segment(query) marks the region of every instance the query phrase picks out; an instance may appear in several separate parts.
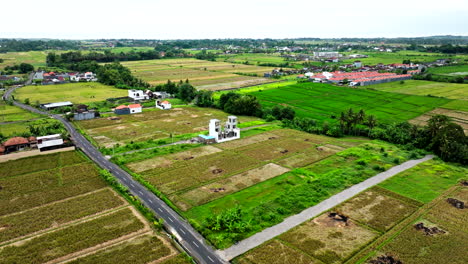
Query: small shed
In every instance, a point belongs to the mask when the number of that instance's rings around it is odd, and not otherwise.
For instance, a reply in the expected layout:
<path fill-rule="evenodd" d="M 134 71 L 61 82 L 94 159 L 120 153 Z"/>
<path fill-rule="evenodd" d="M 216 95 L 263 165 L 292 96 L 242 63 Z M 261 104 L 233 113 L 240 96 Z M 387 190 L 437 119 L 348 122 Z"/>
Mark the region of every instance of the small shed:
<path fill-rule="evenodd" d="M 216 141 L 215 137 L 207 135 L 202 135 L 201 133 L 198 137 L 199 142 L 207 144 L 211 144 L 216 143 Z"/>
<path fill-rule="evenodd" d="M 46 150 L 55 149 L 59 148 L 63 146 L 64 142 L 60 134 L 54 134 L 52 135 L 43 136 L 41 137 L 37 137 L 37 145 L 39 150 L 42 151 Z"/>
<path fill-rule="evenodd" d="M 114 113 L 120 115 L 130 114 L 130 108 L 128 106 L 124 105 L 121 105 L 119 106 L 114 109 Z"/>
<path fill-rule="evenodd" d="M 54 103 L 42 104 L 41 107 L 46 110 L 50 110 L 55 109 L 61 107 L 70 106 L 70 108 L 74 104 L 69 101 L 65 101 L 67 102 L 58 102 Z"/>

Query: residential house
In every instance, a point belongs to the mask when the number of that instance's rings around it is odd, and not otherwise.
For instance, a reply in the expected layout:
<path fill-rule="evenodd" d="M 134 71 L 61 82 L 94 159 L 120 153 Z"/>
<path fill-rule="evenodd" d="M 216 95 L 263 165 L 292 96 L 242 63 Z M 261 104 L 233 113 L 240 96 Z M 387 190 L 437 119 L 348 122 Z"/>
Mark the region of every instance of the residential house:
<path fill-rule="evenodd" d="M 20 151 L 31 148 L 31 143 L 35 144 L 35 140 L 37 140 L 33 137 L 28 138 L 20 137 L 14 137 L 9 139 L 2 144 L 3 152 L 5 154 L 12 152 Z"/>
<path fill-rule="evenodd" d="M 145 100 L 149 99 L 149 96 L 141 90 L 137 90 L 131 89 L 132 90 L 128 90 L 128 97 L 129 97 L 136 101 L 139 100 Z"/>
<path fill-rule="evenodd" d="M 127 106 L 125 105 L 121 105 L 117 107 L 114 109 L 114 113 L 120 115 L 128 114 L 141 113 L 142 111 L 142 106 L 139 104 L 131 104 Z"/>
<path fill-rule="evenodd" d="M 130 114 L 139 113 L 143 112 L 142 111 L 142 106 L 139 104 L 132 104 L 128 106 L 130 110 Z"/>
<path fill-rule="evenodd" d="M 155 102 L 156 108 L 162 109 L 163 110 L 167 110 L 171 109 L 171 104 L 170 102 L 166 100 L 161 102 L 160 100 L 156 100 Z"/>
<path fill-rule="evenodd" d="M 362 62 L 360 61 L 354 61 L 353 66 L 357 68 L 361 68 L 362 66 Z"/>
<path fill-rule="evenodd" d="M 224 129 L 221 129 L 220 121 L 217 119 L 211 119 L 209 125 L 209 135 L 210 137 L 214 137 L 216 142 L 219 143 L 232 140 L 239 139 L 240 137 L 240 130 L 237 126 L 237 117 L 235 116 L 228 116 L 228 120 L 225 124 L 225 125 Z"/>

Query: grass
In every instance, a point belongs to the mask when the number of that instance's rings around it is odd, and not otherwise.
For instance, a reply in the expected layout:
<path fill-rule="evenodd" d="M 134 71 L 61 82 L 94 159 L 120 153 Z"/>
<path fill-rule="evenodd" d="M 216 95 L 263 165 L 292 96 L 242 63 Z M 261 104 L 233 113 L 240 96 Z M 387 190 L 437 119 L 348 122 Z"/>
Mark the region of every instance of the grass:
<path fill-rule="evenodd" d="M 82 250 L 136 231 L 143 228 L 143 224 L 139 219 L 135 217 L 130 209 L 124 209 L 108 215 L 59 230 L 58 231 L 39 236 L 18 245 L 6 246 L 0 250 L 1 257 L 0 263 L 40 263 L 49 261 L 68 254 Z"/>
<path fill-rule="evenodd" d="M 447 66 L 431 68 L 428 69 L 428 72 L 431 73 L 439 75 L 455 76 L 459 76 L 463 77 L 468 75 L 468 65 L 457 65 L 453 66 Z"/>
<path fill-rule="evenodd" d="M 29 112 L 18 107 L 14 106 L 7 105 L 4 101 L 0 101 L 0 122 L 9 122 L 16 121 L 27 120 L 40 117 L 40 115 Z"/>
<path fill-rule="evenodd" d="M 402 51 L 387 53 L 389 52 L 378 52 L 358 51 L 354 52 L 354 50 L 351 54 L 355 53 L 364 54 L 370 56 L 367 58 L 360 58 L 359 60 L 365 65 L 375 65 L 381 63 L 386 64 L 401 63 L 405 60 L 410 60 L 413 62 L 420 62 L 418 63 L 427 62 L 432 62 L 438 59 L 449 58 L 452 56 L 438 53 L 417 52 L 411 51 Z M 339 62 L 343 64 L 348 64 L 352 63 L 357 59 L 347 59 Z M 464 56 L 459 56 L 456 58 L 467 58 Z"/>
<path fill-rule="evenodd" d="M 254 76 L 245 76 L 252 75 L 263 76 L 263 72 L 270 72 L 272 68 L 248 65 L 231 64 L 222 62 L 215 62 L 186 58 L 188 59 L 166 59 L 141 61 L 123 62 L 123 65 L 130 68 L 135 75 L 154 85 L 164 83 L 168 80 L 175 82 L 182 80 L 189 79 L 191 83 L 199 89 L 210 90 L 218 90 L 236 88 L 268 82 L 271 80 Z"/>
<path fill-rule="evenodd" d="M 270 107 L 277 105 L 291 106 L 296 111 L 296 115 L 300 117 L 307 117 L 322 121 L 337 122 L 332 116 L 339 117 L 341 112 L 345 111 L 351 107 L 356 111 L 363 109 L 368 114 L 375 115 L 378 121 L 389 123 L 405 121 L 416 117 L 424 113 L 449 102 L 449 99 L 428 97 L 412 95 L 407 95 L 370 90 L 358 89 L 334 86 L 326 84 L 312 83 L 301 83 L 263 91 L 250 93 L 259 98 L 263 106 Z"/>
<path fill-rule="evenodd" d="M 365 86 L 364 88 L 372 88 L 380 91 L 400 93 L 406 94 L 426 96 L 430 95 L 432 96 L 443 97 L 451 99 L 459 99 L 468 100 L 468 84 L 448 83 L 437 82 L 418 80 L 406 80 L 403 84 L 399 82 L 393 82 L 374 85 Z"/>
<path fill-rule="evenodd" d="M 127 96 L 127 90 L 120 89 L 94 82 L 87 82 L 85 83 L 74 83 L 55 85 L 49 85 L 27 86 L 15 91 L 15 98 L 22 100 L 29 98 L 31 103 L 39 102 L 44 103 L 70 101 L 75 104 L 82 104 L 100 101 L 102 101 L 108 98 L 113 98 Z"/>
<path fill-rule="evenodd" d="M 15 64 L 26 63 L 32 64 L 33 66 L 37 67 L 46 66 L 46 59 L 47 53 L 51 52 L 53 51 L 31 51 L 27 52 L 16 52 L 0 53 L 0 59 L 2 59 L 5 61 L 2 63 L 0 63 L 0 69 L 4 68 L 6 66 L 11 66 Z"/>
<path fill-rule="evenodd" d="M 67 200 L 37 208 L 17 214 L 0 217 L 0 226 L 5 227 L 0 234 L 0 242 L 2 242 L 15 238 L 36 232 L 41 230 L 46 229 L 88 216 L 125 204 L 121 199 L 118 199 L 114 193 L 107 188 L 98 192 L 77 197 Z"/>
<path fill-rule="evenodd" d="M 461 126 L 465 132 L 466 134 L 468 131 L 468 112 L 466 111 L 455 110 L 451 110 L 444 108 L 437 108 L 432 111 L 426 113 L 414 119 L 410 120 L 410 123 L 422 126 L 422 125 L 426 125 L 428 120 L 432 117 L 436 115 L 444 115 L 450 118 L 452 122 L 453 122 Z"/>
<path fill-rule="evenodd" d="M 91 264 L 96 263 L 105 264 L 122 263 L 143 264 L 158 260 L 171 254 L 171 250 L 162 242 L 160 238 L 150 235 L 146 235 L 133 239 L 107 249 L 78 259 L 74 261 L 68 262 L 71 264 Z"/>
<path fill-rule="evenodd" d="M 309 256 L 296 249 L 284 244 L 277 240 L 271 240 L 265 244 L 250 251 L 246 254 L 240 258 L 236 259 L 234 263 L 243 264 L 276 264 L 291 263 L 291 260 L 298 264 L 313 264 L 318 262 L 313 259 Z"/>
<path fill-rule="evenodd" d="M 439 160 L 431 160 L 420 164 L 393 177 L 378 185 L 396 193 L 424 203 L 428 203 L 437 197 L 449 187 L 456 183 L 460 179 L 468 174 L 468 169 L 458 166 L 445 163 Z"/>

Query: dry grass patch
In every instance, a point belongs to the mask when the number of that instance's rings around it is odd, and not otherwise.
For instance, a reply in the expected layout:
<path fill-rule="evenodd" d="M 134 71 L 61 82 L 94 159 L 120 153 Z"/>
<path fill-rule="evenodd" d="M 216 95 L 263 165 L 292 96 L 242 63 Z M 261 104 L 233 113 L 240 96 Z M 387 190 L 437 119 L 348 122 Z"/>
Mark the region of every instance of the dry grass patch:
<path fill-rule="evenodd" d="M 305 166 L 315 162 L 332 155 L 340 150 L 327 147 L 313 147 L 305 150 L 295 155 L 279 160 L 277 163 L 281 165 L 293 168 L 297 168 Z"/>
<path fill-rule="evenodd" d="M 238 261 L 241 264 L 283 264 L 287 263 L 302 264 L 308 264 L 321 263 L 314 260 L 310 257 L 303 253 L 295 249 L 293 249 L 280 242 L 276 240 L 272 240 L 265 244 L 250 251 L 246 254 L 239 258 Z"/>
<path fill-rule="evenodd" d="M 268 140 L 268 139 L 273 137 L 277 137 L 276 135 L 268 132 L 264 133 L 263 133 L 248 137 L 237 140 L 225 142 L 217 145 L 217 147 L 224 149 L 234 149 L 243 147 L 257 143 Z"/>
<path fill-rule="evenodd" d="M 409 121 L 410 123 L 418 125 L 426 125 L 428 120 L 435 115 L 445 115 L 451 118 L 453 122 L 461 126 L 464 130 L 465 134 L 468 134 L 468 112 L 463 111 L 459 110 L 452 110 L 441 108 L 437 108 L 433 110 L 415 118 Z"/>
<path fill-rule="evenodd" d="M 222 150 L 213 146 L 205 146 L 193 149 L 173 154 L 168 155 L 163 157 L 156 157 L 138 162 L 130 163 L 125 166 L 129 167 L 133 171 L 138 173 L 141 172 L 157 168 L 175 168 L 174 163 L 183 163 L 183 161 L 195 160 L 201 157 L 205 156 L 222 151 Z"/>
<path fill-rule="evenodd" d="M 383 232 L 389 229 L 402 219 L 405 218 L 412 213 L 418 208 L 416 205 L 405 203 L 398 198 L 408 199 L 397 194 L 393 194 L 394 198 L 385 194 L 385 192 L 381 187 L 376 187 L 362 193 L 341 205 L 336 209 L 340 212 L 351 217 L 352 218 L 368 225 L 375 229 Z"/>
<path fill-rule="evenodd" d="M 185 200 L 190 202 L 193 206 L 197 206 L 243 189 L 285 173 L 290 170 L 272 163 L 268 164 L 230 177 L 195 189 L 180 195 Z M 185 210 L 191 209 L 189 207 Z"/>
<path fill-rule="evenodd" d="M 460 189 L 454 193 L 448 196 L 447 198 L 454 198 L 461 201 L 465 203 L 465 209 L 460 209 L 456 208 L 450 204 L 444 199 L 431 209 L 429 214 L 425 217 L 432 221 L 443 223 L 445 225 L 451 225 L 456 228 L 468 234 L 468 208 L 467 210 L 468 202 L 468 187 L 460 188 Z"/>
<path fill-rule="evenodd" d="M 348 257 L 354 252 L 369 242 L 378 234 L 349 220 L 347 224 L 332 219 L 326 214 L 322 215 L 299 226 L 279 236 L 279 238 L 288 243 L 314 257 L 326 263 L 339 263 Z"/>

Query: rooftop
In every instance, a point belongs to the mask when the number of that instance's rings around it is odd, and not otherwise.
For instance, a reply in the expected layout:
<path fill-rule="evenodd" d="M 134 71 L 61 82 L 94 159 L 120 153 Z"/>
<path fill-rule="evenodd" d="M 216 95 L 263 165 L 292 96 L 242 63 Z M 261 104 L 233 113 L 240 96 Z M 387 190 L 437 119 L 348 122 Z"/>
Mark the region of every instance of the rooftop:
<path fill-rule="evenodd" d="M 28 139 L 21 137 L 15 137 L 8 139 L 3 145 L 6 147 L 11 146 L 24 144 L 28 144 L 29 143 Z"/>
<path fill-rule="evenodd" d="M 56 107 L 68 106 L 72 106 L 74 104 L 69 101 L 65 101 L 67 102 L 59 102 L 46 104 L 42 105 L 47 108 Z"/>

